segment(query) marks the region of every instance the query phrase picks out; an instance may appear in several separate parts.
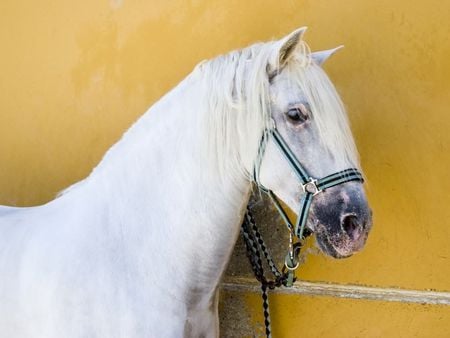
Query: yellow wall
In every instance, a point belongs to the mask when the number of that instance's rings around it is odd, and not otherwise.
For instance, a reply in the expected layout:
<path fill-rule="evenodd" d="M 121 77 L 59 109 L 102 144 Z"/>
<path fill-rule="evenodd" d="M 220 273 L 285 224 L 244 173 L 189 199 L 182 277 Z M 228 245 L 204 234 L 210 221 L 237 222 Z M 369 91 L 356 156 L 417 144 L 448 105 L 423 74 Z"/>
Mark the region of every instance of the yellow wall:
<path fill-rule="evenodd" d="M 278 338 L 391 338 L 449 338 L 449 328 L 450 306 L 443 307 L 417 304 L 395 303 L 367 300 L 335 299 L 337 298 L 304 296 L 270 295 L 270 307 L 273 337 Z M 251 319 L 255 322 L 254 327 L 257 337 L 264 337 L 263 318 L 261 307 L 261 297 L 257 294 L 249 294 L 244 297 L 246 303 L 251 310 Z M 237 296 L 227 292 L 226 296 Z M 250 334 L 244 337 L 251 338 Z"/>
<path fill-rule="evenodd" d="M 343 43 L 346 47 L 326 67 L 347 105 L 367 177 L 369 197 L 374 211 L 375 225 L 365 251 L 349 260 L 333 261 L 320 255 L 310 255 L 302 271 L 302 279 L 419 289 L 450 290 L 450 207 L 448 174 L 450 161 L 450 1 L 423 1 L 297 0 L 161 1 L 149 0 L 50 1 L 1 0 L 0 9 L 0 204 L 19 205 L 35 205 L 50 200 L 56 192 L 86 176 L 102 155 L 149 105 L 182 79 L 198 61 L 258 41 L 281 36 L 302 25 L 310 26 L 306 38 L 313 49 L 328 48 Z M 330 300 L 335 303 L 336 318 L 341 318 L 350 305 L 368 314 L 395 312 L 403 326 L 417 313 L 428 312 L 419 306 L 408 306 L 397 311 L 401 304 L 380 306 L 349 301 Z M 427 322 L 435 314 L 445 319 L 436 324 L 416 327 L 421 336 L 438 337 L 450 331 L 449 308 L 433 307 L 423 318 Z M 315 308 L 326 306 L 321 299 L 309 299 L 306 303 L 283 298 L 291 314 L 297 305 Z M 349 336 L 380 336 L 380 328 L 365 328 Z M 285 326 L 287 336 L 295 336 L 286 319 L 281 316 L 273 319 Z M 355 318 L 346 318 L 357 328 L 364 324 Z M 321 337 L 348 336 L 324 331 Z M 396 337 L 394 328 L 389 335 Z"/>

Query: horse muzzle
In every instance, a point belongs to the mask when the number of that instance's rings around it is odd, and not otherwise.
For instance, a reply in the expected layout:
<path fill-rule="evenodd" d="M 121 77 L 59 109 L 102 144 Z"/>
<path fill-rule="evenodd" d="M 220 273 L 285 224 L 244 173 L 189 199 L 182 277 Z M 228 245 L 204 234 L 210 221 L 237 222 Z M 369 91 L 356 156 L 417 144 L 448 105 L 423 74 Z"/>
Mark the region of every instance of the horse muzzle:
<path fill-rule="evenodd" d="M 372 226 L 372 212 L 368 205 L 361 185 L 354 185 L 348 184 L 348 186 L 331 188 L 320 197 L 313 205 L 311 209 L 311 217 L 312 227 L 316 236 L 318 245 L 323 252 L 335 258 L 343 258 L 348 257 L 361 250 L 365 244 L 370 230 Z"/>

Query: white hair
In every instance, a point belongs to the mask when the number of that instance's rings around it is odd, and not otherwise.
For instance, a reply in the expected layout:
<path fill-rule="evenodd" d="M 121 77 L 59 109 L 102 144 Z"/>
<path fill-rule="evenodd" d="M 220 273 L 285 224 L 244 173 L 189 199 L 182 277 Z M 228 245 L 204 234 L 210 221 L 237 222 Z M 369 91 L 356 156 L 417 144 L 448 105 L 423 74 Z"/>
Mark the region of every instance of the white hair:
<path fill-rule="evenodd" d="M 272 127 L 269 89 L 271 76 L 281 69 L 277 63 L 278 41 L 258 43 L 243 49 L 230 52 L 199 64 L 190 76 L 181 83 L 186 87 L 194 87 L 188 102 L 180 103 L 192 105 L 182 110 L 193 114 L 188 118 L 196 120 L 192 125 L 193 130 L 185 130 L 190 133 L 201 133 L 203 141 L 201 149 L 203 168 L 217 177 L 237 182 L 244 177 L 251 180 L 252 169 L 260 160 L 258 152 L 264 131 Z M 333 85 L 321 68 L 312 61 L 309 48 L 304 41 L 300 41 L 293 55 L 285 66 L 293 85 L 298 87 L 305 96 L 311 108 L 314 122 L 318 129 L 322 141 L 333 156 L 337 159 L 358 167 L 358 156 L 344 107 Z M 132 135 L 136 137 L 144 134 L 135 134 L 134 129 L 152 128 L 147 124 L 153 120 L 141 118 L 124 136 L 121 142 L 110 149 L 94 172 L 98 171 L 109 160 L 117 161 L 122 158 L 116 154 L 122 147 L 118 146 Z M 60 196 L 78 186 L 83 185 L 84 180 L 62 191 Z M 274 65 L 275 71 L 270 72 L 270 64 Z M 157 104 L 148 111 L 151 113 Z"/>
<path fill-rule="evenodd" d="M 201 93 L 205 98 L 201 108 L 206 115 L 204 119 L 207 138 L 208 153 L 215 157 L 219 174 L 228 176 L 239 175 L 249 176 L 248 169 L 252 167 L 263 132 L 270 125 L 269 80 L 266 69 L 268 60 L 273 52 L 270 42 L 265 44 L 256 44 L 238 51 L 234 51 L 201 64 L 196 70 L 201 75 Z"/>
<path fill-rule="evenodd" d="M 271 128 L 270 98 L 269 93 L 270 80 L 269 67 L 277 53 L 277 41 L 254 44 L 241 50 L 231 52 L 200 64 L 195 70 L 201 78 L 201 94 L 204 98 L 202 107 L 205 133 L 207 133 L 206 144 L 210 157 L 214 155 L 218 173 L 234 176 L 243 174 L 250 178 L 250 170 L 258 161 L 258 150 L 264 130 Z M 324 145 L 337 160 L 358 167 L 358 156 L 349 125 L 345 109 L 333 85 L 324 72 L 311 58 L 309 47 L 302 40 L 297 47 L 295 53 L 285 66 L 293 85 L 297 86 L 305 96 L 311 108 L 314 122 Z M 275 58 L 275 68 L 278 65 Z"/>
<path fill-rule="evenodd" d="M 360 167 L 357 149 L 355 145 L 346 111 L 343 103 L 333 84 L 320 66 L 311 61 L 305 67 L 303 57 L 298 58 L 294 57 L 290 63 L 286 66 L 290 76 L 291 83 L 301 91 L 310 107 L 314 124 L 318 131 L 322 142 L 338 163 L 342 163 L 356 167 Z"/>

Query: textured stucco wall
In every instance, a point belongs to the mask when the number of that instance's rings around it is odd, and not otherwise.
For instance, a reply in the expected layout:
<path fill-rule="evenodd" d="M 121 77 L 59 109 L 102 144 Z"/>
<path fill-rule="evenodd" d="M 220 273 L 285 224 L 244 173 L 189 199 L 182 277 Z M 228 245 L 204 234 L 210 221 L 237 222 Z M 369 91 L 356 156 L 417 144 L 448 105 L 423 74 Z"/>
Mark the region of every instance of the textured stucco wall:
<path fill-rule="evenodd" d="M 300 272 L 304 280 L 408 289 L 450 291 L 450 211 L 449 205 L 450 95 L 450 2 L 434 0 L 424 2 L 336 0 L 224 1 L 127 1 L 123 0 L 81 1 L 44 1 L 3 0 L 0 6 L 0 204 L 17 205 L 33 205 L 47 202 L 60 190 L 86 176 L 102 155 L 149 105 L 179 82 L 200 60 L 259 41 L 281 36 L 302 25 L 310 26 L 305 38 L 314 50 L 345 44 L 346 48 L 330 60 L 326 68 L 346 103 L 368 182 L 368 193 L 374 213 L 375 224 L 365 251 L 347 260 L 334 261 L 317 253 L 312 243 Z M 281 295 L 273 297 L 273 320 L 280 336 L 361 337 L 446 337 L 450 331 L 449 307 Z M 258 295 L 226 292 L 222 309 L 235 315 L 239 312 L 254 326 L 260 312 Z M 233 273 L 243 273 L 244 265 L 232 263 Z M 236 307 L 228 307 L 230 298 L 235 300 Z"/>

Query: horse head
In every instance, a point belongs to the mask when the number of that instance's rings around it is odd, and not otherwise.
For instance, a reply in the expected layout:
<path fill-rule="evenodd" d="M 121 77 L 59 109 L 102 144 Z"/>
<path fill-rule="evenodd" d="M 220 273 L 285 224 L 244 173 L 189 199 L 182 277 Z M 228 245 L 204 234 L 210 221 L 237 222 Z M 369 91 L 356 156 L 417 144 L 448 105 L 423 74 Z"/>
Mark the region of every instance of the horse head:
<path fill-rule="evenodd" d="M 340 48 L 312 53 L 302 39 L 305 28 L 301 28 L 274 43 L 273 54 L 267 67 L 269 80 L 268 103 L 273 126 L 277 131 L 278 138 L 282 139 L 285 149 L 284 154 L 273 140 L 273 134 L 263 140 L 263 152 L 257 164 L 256 182 L 265 189 L 271 191 L 294 211 L 305 212 L 303 204 L 308 203 L 305 220 L 305 227 L 316 234 L 317 242 L 322 251 L 335 258 L 342 258 L 350 256 L 363 248 L 372 224 L 372 216 L 363 187 L 358 156 L 349 125 L 344 107 L 334 87 L 322 68 L 323 63 Z M 325 182 L 334 176 L 337 184 L 327 186 Z M 305 202 L 305 194 L 311 197 L 309 201 Z"/>

